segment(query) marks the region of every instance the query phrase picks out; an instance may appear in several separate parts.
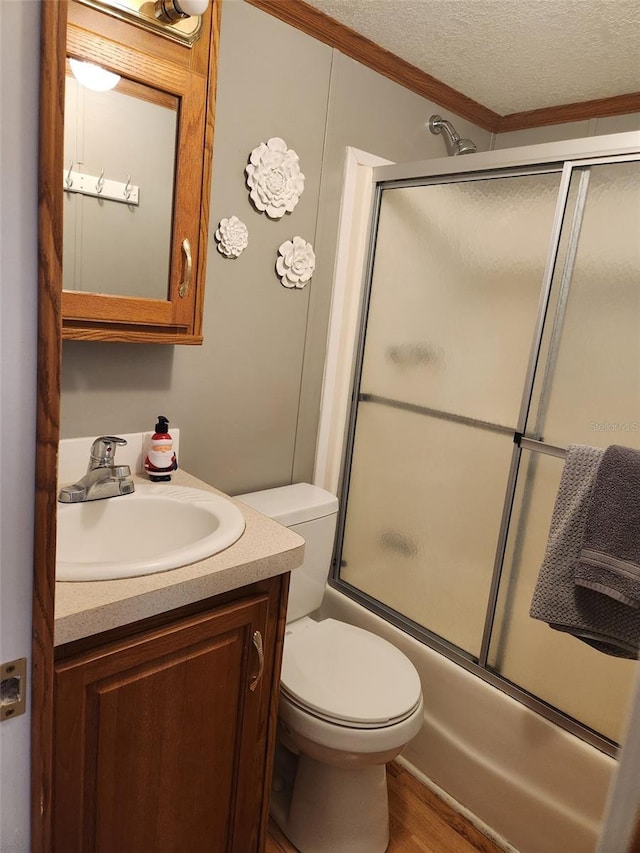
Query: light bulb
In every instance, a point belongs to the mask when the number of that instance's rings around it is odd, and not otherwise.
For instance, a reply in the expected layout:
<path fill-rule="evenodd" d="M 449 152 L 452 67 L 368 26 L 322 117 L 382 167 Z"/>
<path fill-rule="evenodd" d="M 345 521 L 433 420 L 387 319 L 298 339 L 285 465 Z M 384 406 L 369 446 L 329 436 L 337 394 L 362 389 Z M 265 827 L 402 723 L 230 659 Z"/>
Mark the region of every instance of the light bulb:
<path fill-rule="evenodd" d="M 209 0 L 176 0 L 176 5 L 188 16 L 198 16 L 203 14 L 206 10 L 209 4 Z"/>
<path fill-rule="evenodd" d="M 106 91 L 114 88 L 120 80 L 120 76 L 92 63 L 77 60 L 70 57 L 69 61 L 73 75 L 77 79 L 79 83 L 86 87 L 95 91 Z"/>
<path fill-rule="evenodd" d="M 155 17 L 166 23 L 173 23 L 189 17 L 202 15 L 206 10 L 209 4 L 209 0 L 155 0 L 154 11 Z"/>

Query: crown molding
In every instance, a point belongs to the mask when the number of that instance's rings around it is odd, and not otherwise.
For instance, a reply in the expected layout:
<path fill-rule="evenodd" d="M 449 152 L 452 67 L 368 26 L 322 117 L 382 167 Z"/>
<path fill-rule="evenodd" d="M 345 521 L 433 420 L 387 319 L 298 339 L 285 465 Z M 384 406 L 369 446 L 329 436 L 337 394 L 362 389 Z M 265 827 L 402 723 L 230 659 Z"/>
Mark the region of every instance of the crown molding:
<path fill-rule="evenodd" d="M 415 93 L 493 133 L 501 133 L 555 124 L 572 122 L 636 112 L 640 112 L 640 92 L 525 111 L 502 116 L 412 65 L 302 0 L 244 0 L 249 4 L 273 16 L 328 45 Z"/>
<path fill-rule="evenodd" d="M 249 4 L 258 8 L 313 37 L 419 95 L 491 132 L 496 132 L 502 117 L 498 114 L 398 57 L 380 46 L 318 10 L 302 0 L 244 0 Z"/>
<path fill-rule="evenodd" d="M 504 116 L 500 121 L 496 132 L 500 133 L 542 126 L 587 120 L 631 113 L 640 112 L 640 91 L 606 98 L 597 99 L 514 113 Z"/>

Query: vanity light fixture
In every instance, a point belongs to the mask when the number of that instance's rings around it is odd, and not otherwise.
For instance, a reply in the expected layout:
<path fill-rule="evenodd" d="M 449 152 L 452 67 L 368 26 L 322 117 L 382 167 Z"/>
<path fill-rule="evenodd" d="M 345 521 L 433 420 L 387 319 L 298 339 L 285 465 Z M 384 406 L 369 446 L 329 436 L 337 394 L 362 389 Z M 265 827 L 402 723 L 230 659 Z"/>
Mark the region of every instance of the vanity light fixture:
<path fill-rule="evenodd" d="M 163 37 L 191 48 L 200 37 L 202 29 L 202 17 L 210 5 L 210 0 L 78 0 L 83 4 L 107 13 L 115 17 L 143 28 Z"/>
<path fill-rule="evenodd" d="M 121 79 L 119 75 L 109 71 L 95 64 L 70 58 L 69 63 L 73 74 L 80 84 L 94 91 L 103 92 L 113 89 Z"/>
<path fill-rule="evenodd" d="M 155 0 L 154 7 L 154 14 L 157 19 L 166 23 L 174 23 L 193 16 L 200 16 L 205 12 L 209 4 L 209 0 Z"/>

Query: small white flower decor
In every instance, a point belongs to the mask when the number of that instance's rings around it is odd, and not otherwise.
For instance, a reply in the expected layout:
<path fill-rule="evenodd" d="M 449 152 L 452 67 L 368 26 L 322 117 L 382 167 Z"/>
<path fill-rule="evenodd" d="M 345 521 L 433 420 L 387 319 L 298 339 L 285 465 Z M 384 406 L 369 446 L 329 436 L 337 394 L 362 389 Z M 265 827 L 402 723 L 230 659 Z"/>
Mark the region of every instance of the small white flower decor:
<path fill-rule="evenodd" d="M 245 168 L 247 184 L 250 190 L 250 198 L 257 210 L 266 213 L 271 219 L 280 219 L 285 213 L 293 211 L 303 191 L 305 176 L 300 172 L 298 155 L 292 149 L 288 149 L 286 143 L 281 138 L 275 137 L 261 144 L 251 152 L 249 164 Z"/>
<path fill-rule="evenodd" d="M 316 259 L 312 246 L 301 237 L 296 236 L 291 240 L 285 242 L 278 248 L 279 256 L 276 262 L 276 270 L 283 286 L 289 288 L 304 288 L 311 278 L 314 272 Z"/>
<path fill-rule="evenodd" d="M 248 230 L 246 225 L 235 216 L 221 220 L 215 234 L 215 238 L 218 244 L 217 247 L 219 252 L 228 258 L 237 258 L 248 245 Z"/>

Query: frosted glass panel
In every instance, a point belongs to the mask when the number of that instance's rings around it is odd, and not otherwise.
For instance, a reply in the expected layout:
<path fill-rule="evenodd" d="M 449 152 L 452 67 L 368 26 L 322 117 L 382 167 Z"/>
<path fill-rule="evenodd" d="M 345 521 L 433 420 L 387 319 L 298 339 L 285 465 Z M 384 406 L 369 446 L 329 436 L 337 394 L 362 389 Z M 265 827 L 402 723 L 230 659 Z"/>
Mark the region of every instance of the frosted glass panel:
<path fill-rule="evenodd" d="M 360 403 L 343 546 L 341 578 L 477 657 L 479 650 L 512 446 L 511 437 L 427 417 L 375 403 Z"/>
<path fill-rule="evenodd" d="M 582 444 L 605 447 L 616 443 L 640 449 L 640 164 L 633 162 L 590 167 L 584 213 L 565 310 L 561 299 L 556 303 L 557 318 L 546 326 L 544 346 L 545 358 L 537 373 L 533 404 L 527 432 L 555 445 Z M 529 609 L 537 576 L 544 557 L 551 516 L 562 468 L 562 460 L 524 452 L 510 531 L 498 611 L 489 661 L 502 675 L 615 741 L 620 738 L 636 664 L 599 653 L 584 643 L 529 617 Z M 553 286 L 558 291 L 563 273 L 560 269 Z"/>
<path fill-rule="evenodd" d="M 537 374 L 534 411 L 530 419 L 529 434 L 537 430 L 546 442 L 564 446 L 570 443 L 605 447 L 611 444 L 620 444 L 640 449 L 640 163 L 630 162 L 591 167 L 585 210 L 564 319 L 560 331 L 557 358 L 550 377 L 541 369 Z M 550 323 L 546 333 L 547 340 L 552 332 Z"/>
<path fill-rule="evenodd" d="M 384 190 L 382 197 L 361 388 L 362 392 L 514 427 L 519 409 L 560 180 L 558 173 Z"/>
<path fill-rule="evenodd" d="M 529 610 L 539 570 L 544 557 L 552 512 L 563 464 L 561 459 L 524 451 L 518 489 L 513 512 L 500 596 L 489 658 L 490 666 L 514 683 L 616 742 L 621 737 L 636 666 L 636 662 L 607 656 L 568 634 L 554 630 L 543 622 L 530 618 Z"/>

